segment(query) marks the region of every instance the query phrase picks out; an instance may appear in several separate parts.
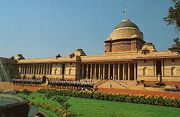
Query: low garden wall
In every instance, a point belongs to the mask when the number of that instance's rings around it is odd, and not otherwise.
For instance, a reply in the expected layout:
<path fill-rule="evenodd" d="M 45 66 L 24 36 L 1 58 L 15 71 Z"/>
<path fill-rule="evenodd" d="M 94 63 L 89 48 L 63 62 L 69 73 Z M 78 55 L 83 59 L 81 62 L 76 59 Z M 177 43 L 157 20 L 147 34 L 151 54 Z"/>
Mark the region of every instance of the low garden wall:
<path fill-rule="evenodd" d="M 28 101 L 25 100 L 19 97 L 18 97 L 11 95 L 1 94 L 0 97 L 3 97 L 10 98 L 18 100 L 17 102 L 9 104 L 1 105 L 0 108 L 0 117 L 26 117 L 28 116 L 29 108 Z"/>

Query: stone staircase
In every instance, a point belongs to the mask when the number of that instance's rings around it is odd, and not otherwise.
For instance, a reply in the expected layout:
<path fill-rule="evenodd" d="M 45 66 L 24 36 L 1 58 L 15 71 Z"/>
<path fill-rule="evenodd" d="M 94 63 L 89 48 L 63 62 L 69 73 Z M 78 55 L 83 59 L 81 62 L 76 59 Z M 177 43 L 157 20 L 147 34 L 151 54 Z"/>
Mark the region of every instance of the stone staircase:
<path fill-rule="evenodd" d="M 128 81 L 114 80 L 110 80 L 96 79 L 84 79 L 79 82 L 89 82 L 95 85 L 94 86 L 94 87 L 101 88 L 108 88 L 123 89 L 135 89 L 140 90 L 138 89 L 142 89 L 145 87 L 142 85 L 137 85 L 137 82 L 135 81 Z"/>
<path fill-rule="evenodd" d="M 99 84 L 97 87 L 98 88 L 117 88 L 121 87 L 122 89 L 122 86 L 118 83 L 112 80 L 104 80 L 100 83 Z"/>
<path fill-rule="evenodd" d="M 94 86 L 97 87 L 106 82 L 108 81 L 106 80 L 99 80 L 98 82 L 94 83 Z"/>
<path fill-rule="evenodd" d="M 126 81 L 112 80 L 106 80 L 106 82 L 103 82 L 99 83 L 97 87 L 100 88 L 108 88 L 123 89 L 142 89 L 145 87 L 142 85 L 137 85 L 136 81 Z"/>

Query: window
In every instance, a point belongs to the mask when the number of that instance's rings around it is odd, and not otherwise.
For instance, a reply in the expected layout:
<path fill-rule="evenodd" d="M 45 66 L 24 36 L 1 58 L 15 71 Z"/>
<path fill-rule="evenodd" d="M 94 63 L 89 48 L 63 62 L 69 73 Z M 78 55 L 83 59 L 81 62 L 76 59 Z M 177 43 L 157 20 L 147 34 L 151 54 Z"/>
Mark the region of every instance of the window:
<path fill-rule="evenodd" d="M 175 62 L 175 59 L 171 59 L 171 62 Z"/>
<path fill-rule="evenodd" d="M 71 67 L 69 70 L 69 75 L 71 75 Z"/>
<path fill-rule="evenodd" d="M 147 63 L 147 60 L 144 60 L 144 63 Z"/>
<path fill-rule="evenodd" d="M 143 70 L 143 75 L 147 75 L 147 67 L 144 67 Z"/>
<path fill-rule="evenodd" d="M 175 74 L 175 69 L 176 71 L 175 67 L 172 67 L 171 70 L 171 75 L 174 76 Z"/>

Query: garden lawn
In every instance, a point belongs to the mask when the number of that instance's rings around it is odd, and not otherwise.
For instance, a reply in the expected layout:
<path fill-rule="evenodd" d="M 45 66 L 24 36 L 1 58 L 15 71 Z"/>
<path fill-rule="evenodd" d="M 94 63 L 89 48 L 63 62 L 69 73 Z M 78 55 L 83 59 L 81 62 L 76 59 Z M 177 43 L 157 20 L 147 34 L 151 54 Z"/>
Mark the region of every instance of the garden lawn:
<path fill-rule="evenodd" d="M 59 117 L 57 115 L 49 110 L 44 109 L 42 108 L 38 108 L 39 111 L 44 113 L 48 115 L 50 117 Z"/>
<path fill-rule="evenodd" d="M 104 100 L 100 100 L 88 99 L 71 97 L 68 101 L 69 102 L 71 106 L 70 111 L 75 114 L 79 117 L 180 117 L 180 109 L 178 108 L 171 107 L 167 107 L 151 105 L 139 104 L 127 103 L 108 101 Z"/>

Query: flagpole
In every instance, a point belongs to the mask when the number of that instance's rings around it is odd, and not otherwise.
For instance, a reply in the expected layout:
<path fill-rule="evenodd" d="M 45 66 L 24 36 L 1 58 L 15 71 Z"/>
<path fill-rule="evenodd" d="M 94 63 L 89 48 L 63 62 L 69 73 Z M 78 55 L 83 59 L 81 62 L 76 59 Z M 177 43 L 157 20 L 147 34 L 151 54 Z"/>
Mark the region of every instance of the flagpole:
<path fill-rule="evenodd" d="M 124 14 L 124 19 L 127 19 L 127 7 L 125 7 L 123 12 Z"/>

